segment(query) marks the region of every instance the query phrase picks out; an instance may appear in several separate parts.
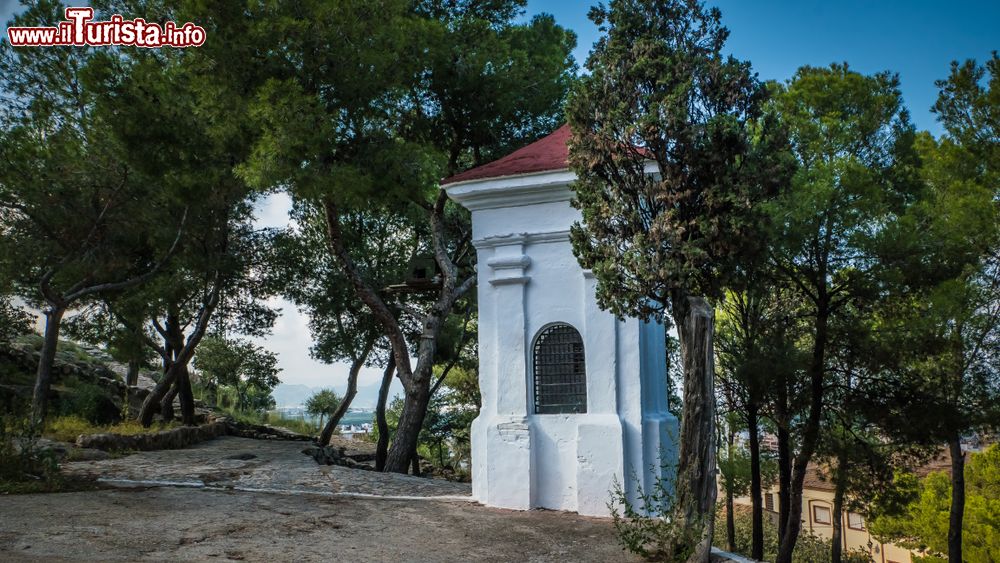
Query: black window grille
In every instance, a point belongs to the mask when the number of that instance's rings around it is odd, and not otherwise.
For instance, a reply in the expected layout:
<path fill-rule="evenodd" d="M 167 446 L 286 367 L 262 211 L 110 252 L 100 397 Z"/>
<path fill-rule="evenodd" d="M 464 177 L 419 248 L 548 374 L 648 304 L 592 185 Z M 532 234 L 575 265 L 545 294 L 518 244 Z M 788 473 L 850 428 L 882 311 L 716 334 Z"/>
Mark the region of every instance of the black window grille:
<path fill-rule="evenodd" d="M 544 328 L 536 338 L 533 351 L 534 392 L 535 414 L 586 413 L 587 403 L 585 358 L 583 341 L 578 331 L 569 325 L 559 324 Z"/>

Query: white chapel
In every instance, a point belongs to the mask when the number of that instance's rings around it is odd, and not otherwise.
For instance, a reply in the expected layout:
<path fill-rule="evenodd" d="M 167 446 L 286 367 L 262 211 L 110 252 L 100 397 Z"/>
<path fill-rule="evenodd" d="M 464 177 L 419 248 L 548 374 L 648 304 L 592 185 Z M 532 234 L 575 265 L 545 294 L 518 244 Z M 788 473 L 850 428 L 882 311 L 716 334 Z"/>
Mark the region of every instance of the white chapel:
<path fill-rule="evenodd" d="M 471 211 L 474 243 L 478 253 L 479 363 L 482 410 L 472 426 L 473 497 L 485 505 L 515 509 L 543 508 L 572 511 L 585 515 L 606 516 L 615 480 L 622 484 L 630 501 L 636 504 L 639 489 L 651 490 L 658 476 L 668 480 L 676 462 L 677 419 L 668 412 L 664 325 L 633 319 L 620 321 L 597 306 L 594 275 L 580 267 L 570 247 L 569 228 L 582 217 L 571 205 L 574 173 L 568 169 L 568 126 L 499 160 L 443 180 L 448 196 Z"/>

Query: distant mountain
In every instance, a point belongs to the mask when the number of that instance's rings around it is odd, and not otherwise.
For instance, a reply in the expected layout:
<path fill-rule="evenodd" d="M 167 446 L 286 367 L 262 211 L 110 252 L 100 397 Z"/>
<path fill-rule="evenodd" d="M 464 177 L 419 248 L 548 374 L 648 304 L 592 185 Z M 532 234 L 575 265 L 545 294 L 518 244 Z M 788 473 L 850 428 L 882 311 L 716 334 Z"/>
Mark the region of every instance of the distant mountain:
<path fill-rule="evenodd" d="M 291 407 L 304 405 L 307 399 L 314 394 L 317 390 L 305 385 L 299 384 L 291 384 L 279 383 L 272 392 L 272 395 L 275 400 L 277 407 Z"/>
<path fill-rule="evenodd" d="M 359 386 L 357 394 L 355 398 L 352 402 L 352 407 L 366 409 L 374 409 L 378 401 L 379 384 L 373 384 L 366 386 Z M 393 385 L 390 389 L 389 397 L 391 402 L 392 397 L 402 391 L 401 385 L 398 380 L 394 380 Z"/>

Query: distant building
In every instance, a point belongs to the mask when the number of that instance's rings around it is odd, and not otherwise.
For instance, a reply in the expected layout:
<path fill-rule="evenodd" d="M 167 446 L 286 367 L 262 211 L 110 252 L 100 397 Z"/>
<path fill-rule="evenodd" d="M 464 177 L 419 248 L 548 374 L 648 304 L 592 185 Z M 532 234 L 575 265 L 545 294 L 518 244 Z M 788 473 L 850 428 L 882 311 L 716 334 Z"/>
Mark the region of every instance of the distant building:
<path fill-rule="evenodd" d="M 802 530 L 828 540 L 833 538 L 833 508 L 835 492 L 834 484 L 823 477 L 815 465 L 811 464 L 807 469 L 803 489 Z M 913 556 L 920 554 L 891 543 L 881 543 L 870 535 L 864 515 L 848 510 L 843 513 L 841 518 L 843 546 L 845 550 L 866 551 L 875 563 L 911 563 Z M 942 471 L 950 474 L 950 458 L 946 451 L 915 471 L 921 477 L 936 471 Z M 779 503 L 778 489 L 776 485 L 763 493 L 763 505 L 766 517 L 770 516 L 775 523 L 778 519 Z M 748 507 L 751 503 L 750 497 L 738 497 L 734 502 Z"/>

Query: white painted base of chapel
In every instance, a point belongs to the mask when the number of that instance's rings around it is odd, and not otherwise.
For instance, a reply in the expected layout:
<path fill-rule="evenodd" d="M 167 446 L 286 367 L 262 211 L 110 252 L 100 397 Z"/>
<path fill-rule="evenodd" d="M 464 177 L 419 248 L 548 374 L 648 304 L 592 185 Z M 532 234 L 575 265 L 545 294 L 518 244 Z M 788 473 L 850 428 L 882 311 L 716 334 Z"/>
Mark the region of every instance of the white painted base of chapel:
<path fill-rule="evenodd" d="M 471 427 L 473 497 L 484 505 L 512 509 L 546 508 L 607 517 L 615 481 L 622 484 L 628 499 L 638 508 L 640 490 L 652 491 L 657 479 L 670 481 L 677 457 L 678 422 L 667 410 L 667 373 L 664 326 L 635 319 L 619 320 L 597 306 L 595 276 L 579 267 L 569 240 L 569 230 L 581 214 L 571 206 L 573 173 L 563 168 L 495 178 L 486 177 L 452 182 L 445 186 L 451 198 L 472 211 L 473 236 L 478 255 L 479 374 L 483 408 Z M 565 150 L 565 133 L 557 133 L 507 157 L 528 158 L 531 150 Z M 541 343 L 550 328 L 557 327 L 573 342 L 546 349 Z M 542 413 L 568 408 L 559 402 L 572 401 L 573 412 Z M 585 383 L 585 398 L 580 383 L 563 383 L 574 376 Z"/>

